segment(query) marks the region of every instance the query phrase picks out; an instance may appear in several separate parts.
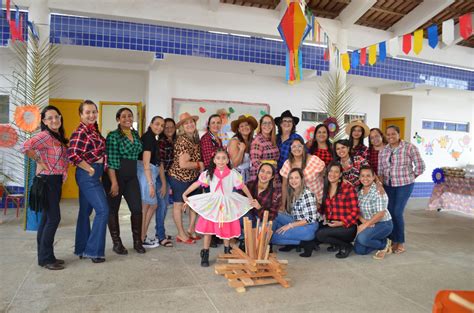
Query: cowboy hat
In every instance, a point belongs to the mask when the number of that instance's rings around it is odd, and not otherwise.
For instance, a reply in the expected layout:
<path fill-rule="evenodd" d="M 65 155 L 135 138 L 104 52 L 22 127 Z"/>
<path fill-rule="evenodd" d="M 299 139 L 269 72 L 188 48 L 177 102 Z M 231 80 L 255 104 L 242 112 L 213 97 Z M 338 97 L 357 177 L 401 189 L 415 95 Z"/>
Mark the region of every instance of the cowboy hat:
<path fill-rule="evenodd" d="M 345 130 L 346 134 L 350 136 L 351 132 L 351 129 L 355 126 L 359 126 L 364 129 L 364 138 L 368 136 L 370 132 L 370 130 L 369 128 L 363 121 L 359 120 L 354 120 L 347 124 Z"/>
<path fill-rule="evenodd" d="M 287 110 L 283 112 L 280 117 L 276 117 L 274 120 L 276 125 L 280 125 L 281 122 L 283 118 L 289 117 L 293 119 L 293 124 L 296 126 L 299 122 L 300 119 L 297 117 L 292 115 L 292 113 L 288 110 Z"/>
<path fill-rule="evenodd" d="M 255 130 L 257 128 L 258 124 L 257 120 L 254 117 L 250 116 L 240 115 L 237 120 L 232 121 L 231 124 L 231 130 L 235 133 L 239 132 L 238 131 L 238 128 L 241 123 L 246 122 Z"/>
<path fill-rule="evenodd" d="M 186 121 L 190 119 L 192 119 L 196 122 L 198 121 L 199 117 L 194 115 L 194 116 L 188 113 L 189 112 L 185 112 L 181 114 L 180 113 L 179 120 L 176 124 L 177 129 L 178 128 Z"/>

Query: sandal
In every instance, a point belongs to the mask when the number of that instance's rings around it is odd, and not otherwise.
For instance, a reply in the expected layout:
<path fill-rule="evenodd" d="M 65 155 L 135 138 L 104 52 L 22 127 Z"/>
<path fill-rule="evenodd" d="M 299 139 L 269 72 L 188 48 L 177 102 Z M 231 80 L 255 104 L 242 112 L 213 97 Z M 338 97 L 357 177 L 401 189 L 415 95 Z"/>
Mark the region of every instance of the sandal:
<path fill-rule="evenodd" d="M 189 238 L 196 241 L 201 239 L 203 238 L 195 233 L 194 234 L 193 236 L 189 231 L 188 234 L 187 232 Z"/>
<path fill-rule="evenodd" d="M 385 256 L 387 252 L 386 253 L 386 249 L 382 250 L 378 250 L 375 254 L 374 256 L 373 254 L 373 258 L 377 260 L 381 260 L 384 259 Z"/>
<path fill-rule="evenodd" d="M 404 247 L 402 246 L 398 246 L 396 250 L 392 251 L 396 254 L 401 254 L 405 252 L 406 251 Z"/>
<path fill-rule="evenodd" d="M 190 244 L 195 244 L 195 241 L 193 239 L 189 238 L 186 240 L 184 240 L 178 237 L 176 237 L 176 241 L 179 243 Z"/>
<path fill-rule="evenodd" d="M 159 242 L 160 245 L 164 247 L 173 247 L 173 243 L 167 238 L 166 238 L 164 239 L 163 239 L 160 241 Z"/>

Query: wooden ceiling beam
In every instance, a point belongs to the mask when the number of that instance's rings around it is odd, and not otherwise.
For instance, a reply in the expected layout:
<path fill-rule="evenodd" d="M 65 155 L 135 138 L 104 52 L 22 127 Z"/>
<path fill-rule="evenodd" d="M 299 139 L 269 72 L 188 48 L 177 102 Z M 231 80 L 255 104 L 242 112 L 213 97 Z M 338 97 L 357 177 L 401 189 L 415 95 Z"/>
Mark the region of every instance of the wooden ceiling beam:
<path fill-rule="evenodd" d="M 357 24 L 362 24 L 370 26 L 368 27 L 373 27 L 379 29 L 387 29 L 393 25 L 389 23 L 376 22 L 368 19 L 362 18 L 357 21 Z"/>
<path fill-rule="evenodd" d="M 406 16 L 405 15 L 405 14 L 391 10 L 385 9 L 377 5 L 375 5 L 370 8 L 370 10 L 371 10 L 382 13 L 391 14 L 389 15 L 394 15 L 402 17 Z"/>

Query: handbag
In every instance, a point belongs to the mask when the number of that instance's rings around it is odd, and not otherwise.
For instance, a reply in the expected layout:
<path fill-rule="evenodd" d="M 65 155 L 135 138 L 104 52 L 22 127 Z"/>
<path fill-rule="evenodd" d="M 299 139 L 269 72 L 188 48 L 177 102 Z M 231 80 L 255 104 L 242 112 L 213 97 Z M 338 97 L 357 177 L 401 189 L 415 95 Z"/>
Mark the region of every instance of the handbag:
<path fill-rule="evenodd" d="M 47 185 L 47 175 L 37 175 L 33 178 L 33 182 L 30 189 L 29 198 L 29 206 L 31 210 L 35 211 L 35 213 L 42 212 L 42 210 L 48 206 Z M 60 156 L 54 165 L 50 170 L 49 176 L 58 163 L 62 156 L 63 150 L 61 146 L 61 152 Z"/>

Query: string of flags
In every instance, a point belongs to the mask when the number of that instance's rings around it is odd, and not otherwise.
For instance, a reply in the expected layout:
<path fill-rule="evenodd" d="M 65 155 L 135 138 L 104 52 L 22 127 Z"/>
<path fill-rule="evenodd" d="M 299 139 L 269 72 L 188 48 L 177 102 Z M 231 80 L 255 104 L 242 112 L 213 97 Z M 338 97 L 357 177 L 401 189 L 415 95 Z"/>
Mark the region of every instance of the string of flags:
<path fill-rule="evenodd" d="M 15 11 L 14 19 L 12 19 L 11 8 L 11 0 L 6 0 L 6 19 L 8 23 L 10 31 L 11 38 L 14 43 L 17 40 L 24 42 L 25 40 L 23 32 L 23 23 L 24 25 L 23 17 L 24 15 L 20 13 L 19 7 L 16 5 L 14 5 Z M 39 34 L 35 24 L 31 21 L 27 21 L 27 26 L 31 31 L 32 35 L 38 40 L 39 38 Z"/>

